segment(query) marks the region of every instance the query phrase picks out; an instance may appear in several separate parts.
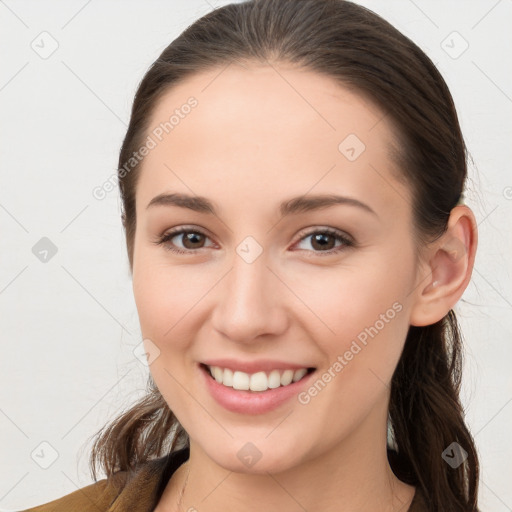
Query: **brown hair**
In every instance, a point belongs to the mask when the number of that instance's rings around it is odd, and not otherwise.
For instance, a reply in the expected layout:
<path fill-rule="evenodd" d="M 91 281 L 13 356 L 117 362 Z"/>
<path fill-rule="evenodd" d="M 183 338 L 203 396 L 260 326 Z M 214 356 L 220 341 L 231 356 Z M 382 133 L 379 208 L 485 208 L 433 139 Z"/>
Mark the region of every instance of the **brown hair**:
<path fill-rule="evenodd" d="M 123 205 L 122 218 L 131 270 L 133 266 L 133 247 L 136 224 L 135 195 L 140 164 L 125 173 L 122 168 L 147 137 L 151 115 L 159 99 L 177 83 L 196 73 L 238 61 L 264 63 L 285 62 L 332 77 L 341 85 L 353 89 L 379 106 L 397 130 L 401 149 L 394 155 L 400 165 L 401 177 L 412 189 L 415 234 L 419 243 L 435 239 L 445 232 L 450 212 L 461 196 L 466 178 L 466 149 L 454 104 L 446 83 L 432 62 L 422 50 L 385 20 L 368 9 L 345 0 L 257 0 L 222 6 L 197 20 L 166 48 L 146 73 L 136 92 L 129 126 L 120 151 L 119 164 L 119 183 Z M 462 339 L 455 313 L 451 310 L 441 321 L 425 327 L 410 327 L 402 354 L 392 379 L 389 414 L 396 450 L 390 452 L 390 465 L 400 479 L 419 488 L 426 497 L 429 512 L 477 511 L 479 464 L 474 442 L 465 422 L 459 395 L 462 363 Z M 159 392 L 150 375 L 148 394 L 131 408 L 98 432 L 91 454 L 90 463 L 94 480 L 98 463 L 110 477 L 116 470 L 131 470 L 149 459 L 161 456 L 188 442 L 188 436 Z M 443 460 L 442 453 L 454 441 L 467 452 L 467 459 L 454 469 Z"/>

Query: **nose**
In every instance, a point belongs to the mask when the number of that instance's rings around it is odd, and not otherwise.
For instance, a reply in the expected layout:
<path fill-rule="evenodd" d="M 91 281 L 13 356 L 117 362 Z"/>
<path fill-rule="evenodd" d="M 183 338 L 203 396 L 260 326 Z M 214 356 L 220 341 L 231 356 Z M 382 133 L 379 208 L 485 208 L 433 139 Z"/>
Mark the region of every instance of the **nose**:
<path fill-rule="evenodd" d="M 212 325 L 221 335 L 235 342 L 249 344 L 255 341 L 261 341 L 266 334 L 269 339 L 279 336 L 286 330 L 288 323 L 288 316 L 284 301 L 285 288 L 271 268 L 264 252 L 254 261 L 249 263 L 235 253 L 232 267 L 221 283 L 212 317 Z"/>

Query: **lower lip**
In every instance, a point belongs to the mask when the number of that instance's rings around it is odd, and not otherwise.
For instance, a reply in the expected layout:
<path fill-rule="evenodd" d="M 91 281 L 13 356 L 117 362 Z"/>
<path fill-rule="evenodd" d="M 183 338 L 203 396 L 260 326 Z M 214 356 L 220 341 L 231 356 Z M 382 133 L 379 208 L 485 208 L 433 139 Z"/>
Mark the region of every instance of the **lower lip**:
<path fill-rule="evenodd" d="M 214 399 L 222 406 L 229 411 L 242 414 L 249 414 L 256 415 L 265 413 L 275 409 L 298 394 L 301 388 L 305 386 L 315 372 L 315 371 L 305 375 L 301 380 L 288 385 L 260 392 L 256 392 L 243 390 L 236 390 L 231 387 L 225 386 L 219 383 L 214 379 L 206 368 L 200 365 L 199 368 L 204 377 L 207 388 Z"/>

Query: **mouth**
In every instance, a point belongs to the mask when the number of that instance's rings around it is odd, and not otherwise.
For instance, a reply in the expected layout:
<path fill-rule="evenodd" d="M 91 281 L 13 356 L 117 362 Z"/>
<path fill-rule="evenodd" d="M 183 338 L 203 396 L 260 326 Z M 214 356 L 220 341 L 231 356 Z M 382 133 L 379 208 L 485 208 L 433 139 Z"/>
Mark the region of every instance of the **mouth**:
<path fill-rule="evenodd" d="M 258 393 L 264 392 L 273 389 L 289 386 L 303 379 L 315 371 L 315 367 L 306 367 L 295 369 L 273 369 L 269 371 L 260 371 L 253 373 L 248 373 L 218 366 L 212 366 L 200 363 L 200 367 L 208 376 L 222 386 L 236 390 Z"/>

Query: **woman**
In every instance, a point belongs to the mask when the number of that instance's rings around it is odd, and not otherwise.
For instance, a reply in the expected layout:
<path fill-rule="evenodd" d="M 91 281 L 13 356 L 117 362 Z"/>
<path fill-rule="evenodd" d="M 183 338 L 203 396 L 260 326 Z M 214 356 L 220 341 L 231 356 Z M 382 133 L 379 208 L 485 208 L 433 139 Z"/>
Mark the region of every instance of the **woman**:
<path fill-rule="evenodd" d="M 60 510 L 215 511 L 225 510 L 392 511 L 477 511 L 478 456 L 459 401 L 461 338 L 453 308 L 470 282 L 477 244 L 475 216 L 462 200 L 466 174 L 466 150 L 450 92 L 435 66 L 415 44 L 370 10 L 343 0 L 259 0 L 220 7 L 197 21 L 167 47 L 145 75 L 136 94 L 128 130 L 120 152 L 119 175 L 126 240 L 136 302 L 151 375 L 148 396 L 100 432 L 90 457 L 93 478 L 99 463 L 108 478 L 32 511 Z"/>

